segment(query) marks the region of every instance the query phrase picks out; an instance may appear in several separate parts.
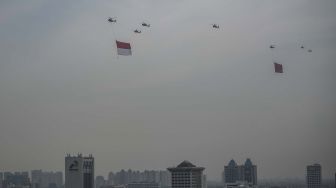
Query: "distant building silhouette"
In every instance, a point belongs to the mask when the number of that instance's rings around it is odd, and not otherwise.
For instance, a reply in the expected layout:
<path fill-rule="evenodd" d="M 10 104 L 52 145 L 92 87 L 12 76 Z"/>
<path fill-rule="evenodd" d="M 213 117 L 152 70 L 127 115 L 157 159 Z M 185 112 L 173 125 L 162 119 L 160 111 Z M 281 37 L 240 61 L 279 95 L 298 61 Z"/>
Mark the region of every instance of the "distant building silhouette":
<path fill-rule="evenodd" d="M 170 187 L 171 178 L 170 177 L 170 173 L 167 171 L 162 171 L 146 170 L 141 172 L 139 171 L 134 171 L 130 169 L 128 170 L 122 170 L 116 173 L 110 172 L 108 175 L 107 185 L 126 185 L 130 183 L 145 182 L 153 183 L 157 183 L 158 184 L 160 188 L 166 188 Z"/>
<path fill-rule="evenodd" d="M 3 177 L 3 173 L 1 171 L 0 173 L 0 188 L 2 188 Z"/>
<path fill-rule="evenodd" d="M 4 172 L 3 175 L 2 188 L 10 188 L 15 187 L 26 188 L 30 188 L 31 186 L 29 177 L 29 173 L 27 172 L 13 172 L 15 173 L 8 172 Z"/>
<path fill-rule="evenodd" d="M 243 168 L 244 170 L 244 175 L 243 180 L 252 185 L 255 186 L 257 185 L 257 166 L 252 164 L 252 161 L 248 158 L 245 163 Z"/>
<path fill-rule="evenodd" d="M 126 185 L 105 185 L 100 188 L 127 188 Z"/>
<path fill-rule="evenodd" d="M 319 164 L 314 164 L 312 165 L 308 165 L 306 171 L 306 176 L 307 188 L 320 188 L 321 186 L 321 180 L 322 176 L 321 171 L 321 165 Z"/>
<path fill-rule="evenodd" d="M 257 185 L 257 166 L 253 165 L 252 161 L 248 158 L 245 162 L 244 165 L 237 165 L 235 161 L 233 159 L 229 162 L 227 166 L 224 166 L 224 170 L 222 174 L 223 181 L 224 187 L 239 187 L 237 186 L 243 187 L 241 186 L 256 187 Z"/>
<path fill-rule="evenodd" d="M 95 182 L 95 186 L 96 188 L 100 188 L 104 186 L 105 184 L 106 186 L 106 181 L 103 176 L 97 176 Z"/>
<path fill-rule="evenodd" d="M 207 188 L 207 177 L 204 173 L 202 176 L 202 188 Z"/>
<path fill-rule="evenodd" d="M 226 183 L 235 183 L 240 180 L 239 177 L 238 170 L 238 166 L 234 160 L 232 159 L 227 166 L 224 166 L 223 179 L 225 184 Z"/>
<path fill-rule="evenodd" d="M 127 186 L 125 187 L 130 188 L 159 188 L 159 184 L 154 182 L 136 182 L 132 183 L 127 184 Z"/>
<path fill-rule="evenodd" d="M 94 159 L 92 155 L 88 157 L 84 157 L 80 154 L 76 155 L 78 156 L 73 156 L 67 155 L 65 158 L 65 188 L 94 188 Z"/>
<path fill-rule="evenodd" d="M 202 188 L 203 182 L 202 184 L 203 174 L 203 170 L 206 168 L 201 167 L 197 167 L 190 162 L 188 161 L 182 161 L 184 162 L 180 163 L 177 167 L 167 168 L 171 173 L 172 182 L 171 186 L 173 187 L 171 188 Z"/>
<path fill-rule="evenodd" d="M 61 188 L 63 185 L 63 173 L 61 172 L 44 172 L 41 170 L 32 170 L 31 173 L 31 180 L 32 188 L 51 188 L 49 187 Z"/>

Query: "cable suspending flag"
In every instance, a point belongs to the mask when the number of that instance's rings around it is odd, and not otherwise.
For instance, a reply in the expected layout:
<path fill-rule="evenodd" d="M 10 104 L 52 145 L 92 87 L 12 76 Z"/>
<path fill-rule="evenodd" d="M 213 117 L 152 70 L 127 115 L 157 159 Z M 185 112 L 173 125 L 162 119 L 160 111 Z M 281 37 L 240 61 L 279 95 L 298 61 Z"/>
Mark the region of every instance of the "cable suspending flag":
<path fill-rule="evenodd" d="M 132 55 L 131 48 L 131 47 L 130 43 L 120 42 L 121 41 L 116 41 L 117 49 L 117 51 L 118 55 L 122 55 L 127 56 Z"/>
<path fill-rule="evenodd" d="M 282 64 L 276 63 L 274 61 L 274 65 L 275 73 L 283 73 L 283 68 Z"/>

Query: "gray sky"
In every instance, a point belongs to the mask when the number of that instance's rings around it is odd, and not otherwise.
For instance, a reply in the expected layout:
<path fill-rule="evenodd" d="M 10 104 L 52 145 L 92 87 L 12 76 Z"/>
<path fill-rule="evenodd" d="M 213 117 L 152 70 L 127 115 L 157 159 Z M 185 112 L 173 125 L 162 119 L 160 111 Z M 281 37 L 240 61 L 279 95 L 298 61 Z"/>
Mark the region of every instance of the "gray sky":
<path fill-rule="evenodd" d="M 259 178 L 288 177 L 304 177 L 305 165 L 319 162 L 323 169 L 323 176 L 331 177 L 336 170 L 335 128 L 336 124 L 336 62 L 336 0 L 256 0 L 252 1 L 234 0 L 131 0 L 69 1 L 65 0 L 53 1 L 36 0 L 24 1 L 0 0 L 0 12 L 0 171 L 41 169 L 50 170 L 63 170 L 65 154 L 81 152 L 85 154 L 92 153 L 96 159 L 96 174 L 106 175 L 108 171 L 132 168 L 137 170 L 152 169 L 164 169 L 187 159 L 198 165 L 206 167 L 209 180 L 219 179 L 224 166 L 233 158 L 240 164 L 249 156 L 258 167 Z M 114 39 L 132 43 L 133 56 L 116 58 Z M 273 59 L 283 64 L 285 73 L 280 75 L 273 73 Z M 112 26 L 106 19 L 110 16 L 116 16 L 119 22 Z M 142 20 L 151 23 L 151 28 L 141 28 Z M 220 24 L 221 30 L 215 30 L 211 28 L 212 23 Z M 138 28 L 143 30 L 143 34 L 137 35 L 131 31 Z M 277 48 L 271 53 L 269 44 L 276 44 Z M 305 45 L 307 49 L 301 50 L 299 45 Z M 313 53 L 306 52 L 309 47 Z"/>

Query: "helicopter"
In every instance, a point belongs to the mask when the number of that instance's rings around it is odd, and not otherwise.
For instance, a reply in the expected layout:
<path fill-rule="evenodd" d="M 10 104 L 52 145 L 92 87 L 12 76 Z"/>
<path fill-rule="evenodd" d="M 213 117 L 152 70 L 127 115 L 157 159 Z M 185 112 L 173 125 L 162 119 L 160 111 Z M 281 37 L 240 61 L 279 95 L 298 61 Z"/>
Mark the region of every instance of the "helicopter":
<path fill-rule="evenodd" d="M 134 30 L 134 33 L 140 34 L 141 32 L 141 30 L 136 30 L 138 29 Z"/>
<path fill-rule="evenodd" d="M 300 49 L 301 47 L 301 49 L 305 49 L 305 46 L 301 45 Z M 307 52 L 309 52 L 309 53 L 313 51 L 310 49 L 308 49 Z"/>
<path fill-rule="evenodd" d="M 109 17 L 108 20 L 108 22 L 115 23 L 117 22 L 116 18 Z"/>
<path fill-rule="evenodd" d="M 150 27 L 150 24 L 148 24 L 144 22 L 141 24 L 141 25 L 145 27 Z"/>
<path fill-rule="evenodd" d="M 275 48 L 275 45 L 270 45 L 270 48 L 273 49 Z"/>
<path fill-rule="evenodd" d="M 212 27 L 218 29 L 219 29 L 219 25 L 216 24 L 212 24 Z"/>

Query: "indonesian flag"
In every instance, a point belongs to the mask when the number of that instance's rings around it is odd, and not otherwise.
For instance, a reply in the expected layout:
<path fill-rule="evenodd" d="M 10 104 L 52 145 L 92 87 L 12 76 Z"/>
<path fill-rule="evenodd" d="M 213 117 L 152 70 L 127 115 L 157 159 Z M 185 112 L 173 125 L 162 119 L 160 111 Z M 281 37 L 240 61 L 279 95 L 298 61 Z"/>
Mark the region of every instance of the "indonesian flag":
<path fill-rule="evenodd" d="M 130 43 L 120 42 L 121 41 L 116 41 L 117 49 L 117 51 L 118 55 L 122 55 L 127 56 L 132 55 L 131 48 L 131 47 Z"/>
<path fill-rule="evenodd" d="M 275 73 L 283 73 L 283 68 L 282 64 L 281 64 L 274 62 L 274 65 Z"/>

